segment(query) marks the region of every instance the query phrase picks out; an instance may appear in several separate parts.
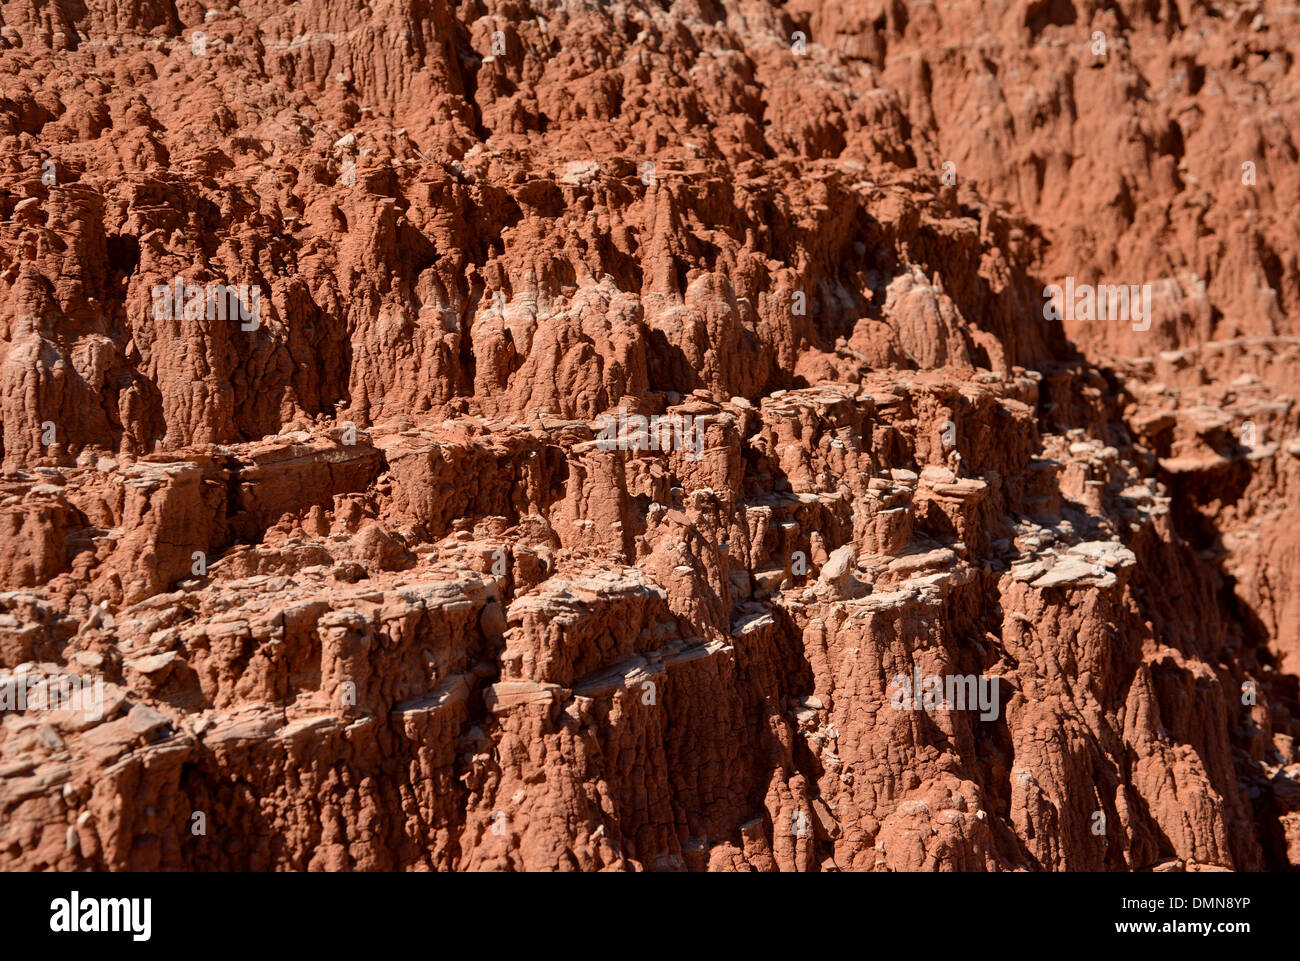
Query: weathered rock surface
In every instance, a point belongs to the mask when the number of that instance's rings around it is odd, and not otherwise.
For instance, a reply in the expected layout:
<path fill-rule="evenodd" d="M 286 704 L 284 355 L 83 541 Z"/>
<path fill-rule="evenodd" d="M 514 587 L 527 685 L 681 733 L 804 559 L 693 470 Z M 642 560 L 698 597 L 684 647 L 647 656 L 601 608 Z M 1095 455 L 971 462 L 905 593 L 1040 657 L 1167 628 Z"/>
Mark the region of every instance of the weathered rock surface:
<path fill-rule="evenodd" d="M 0 0 L 0 869 L 265 870 L 1251 870 L 1300 866 L 1300 409 L 1300 230 L 1297 226 L 1300 19 L 1257 3 L 1136 3 L 543 0 L 455 3 L 38 4 Z M 1152 286 L 1149 322 L 1044 316 L 1044 286 L 1065 281 Z M 922 698 L 926 678 L 970 680 L 981 704 Z"/>

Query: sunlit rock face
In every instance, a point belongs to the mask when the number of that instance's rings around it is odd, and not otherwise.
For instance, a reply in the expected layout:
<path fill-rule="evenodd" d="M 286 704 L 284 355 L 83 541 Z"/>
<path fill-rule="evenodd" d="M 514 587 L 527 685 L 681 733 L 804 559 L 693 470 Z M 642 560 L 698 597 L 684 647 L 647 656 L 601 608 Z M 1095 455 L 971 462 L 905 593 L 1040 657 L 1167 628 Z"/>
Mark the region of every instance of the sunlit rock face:
<path fill-rule="evenodd" d="M 1145 4 L 710 0 L 426 3 L 40 4 L 4 0 L 0 19 L 0 868 L 80 870 L 1260 870 L 1300 866 L 1300 416 L 1298 19 L 1251 5 Z"/>

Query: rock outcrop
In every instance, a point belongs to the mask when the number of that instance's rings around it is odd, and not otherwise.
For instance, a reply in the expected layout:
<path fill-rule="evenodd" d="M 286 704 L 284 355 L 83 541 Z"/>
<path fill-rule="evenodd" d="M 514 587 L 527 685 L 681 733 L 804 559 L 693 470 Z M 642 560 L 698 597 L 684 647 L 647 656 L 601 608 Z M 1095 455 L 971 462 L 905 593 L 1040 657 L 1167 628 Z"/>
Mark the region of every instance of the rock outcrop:
<path fill-rule="evenodd" d="M 1297 226 L 1300 18 L 1260 3 L 943 2 L 543 0 L 442 3 L 45 4 L 0 0 L 0 868 L 11 870 L 1255 870 L 1300 867 L 1300 405 L 1300 230 Z M 1058 311 L 1046 288 L 1068 282 L 1135 293 Z"/>

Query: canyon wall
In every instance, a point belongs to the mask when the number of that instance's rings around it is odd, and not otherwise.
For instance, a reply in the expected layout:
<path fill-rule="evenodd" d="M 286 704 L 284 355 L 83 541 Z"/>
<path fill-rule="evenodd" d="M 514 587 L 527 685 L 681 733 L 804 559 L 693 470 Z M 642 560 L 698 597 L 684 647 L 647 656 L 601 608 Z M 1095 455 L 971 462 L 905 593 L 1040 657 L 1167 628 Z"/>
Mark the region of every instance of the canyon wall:
<path fill-rule="evenodd" d="M 15 870 L 1281 870 L 1300 866 L 1300 331 L 1299 11 L 1275 4 L 1155 0 L 788 0 L 438 0 L 199 3 L 0 0 L 0 869 Z M 1119 311 L 1047 294 L 1051 287 L 1131 289 Z"/>

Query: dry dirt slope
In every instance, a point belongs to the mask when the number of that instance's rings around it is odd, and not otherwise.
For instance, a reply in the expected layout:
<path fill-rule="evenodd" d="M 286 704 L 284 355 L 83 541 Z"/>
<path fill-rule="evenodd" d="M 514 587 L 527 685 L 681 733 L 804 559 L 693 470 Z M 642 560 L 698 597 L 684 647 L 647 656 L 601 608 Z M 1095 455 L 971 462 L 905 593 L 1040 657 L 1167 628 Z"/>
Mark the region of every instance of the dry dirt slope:
<path fill-rule="evenodd" d="M 723 0 L 358 3 L 352 0 L 223 3 L 0 0 L 0 864 L 5 869 L 1249 870 L 1300 866 L 1300 663 L 1299 164 L 1300 10 L 1274 3 Z M 1044 317 L 1045 287 L 1149 284 L 1145 315 Z M 908 700 L 931 679 L 969 681 L 980 705 Z M 657 416 L 678 433 L 647 450 L 634 418 Z"/>

